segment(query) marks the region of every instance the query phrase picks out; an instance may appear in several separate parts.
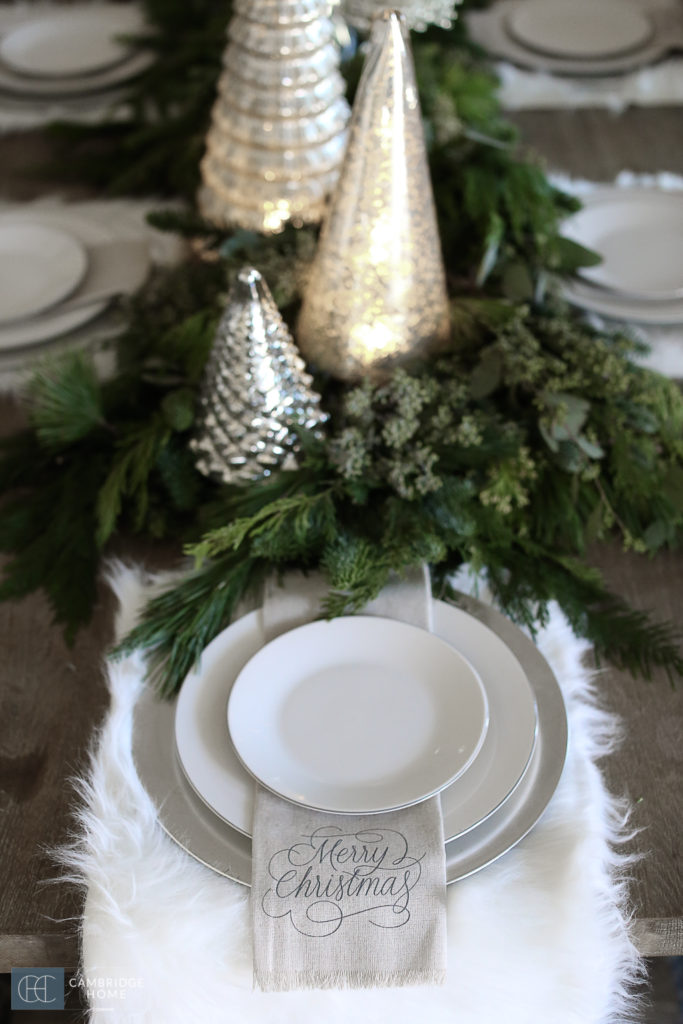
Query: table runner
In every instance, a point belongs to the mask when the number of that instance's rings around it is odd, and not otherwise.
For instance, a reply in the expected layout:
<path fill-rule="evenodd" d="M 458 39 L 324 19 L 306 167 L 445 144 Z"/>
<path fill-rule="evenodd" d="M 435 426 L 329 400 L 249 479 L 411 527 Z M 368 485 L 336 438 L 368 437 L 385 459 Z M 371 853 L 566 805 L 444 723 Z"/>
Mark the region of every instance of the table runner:
<path fill-rule="evenodd" d="M 683 104 L 683 58 L 671 57 L 656 64 L 626 74 L 592 78 L 574 78 L 521 68 L 504 61 L 495 61 L 493 68 L 500 81 L 499 99 L 505 110 L 540 110 L 590 108 L 602 108 L 618 115 L 630 106 L 665 106 Z"/>
<path fill-rule="evenodd" d="M 629 863 L 617 845 L 627 837 L 626 805 L 607 792 L 597 763 L 616 743 L 616 722 L 595 703 L 598 681 L 581 664 L 588 644 L 575 638 L 558 608 L 553 605 L 548 624 L 540 631 L 537 643 L 556 671 L 567 705 L 571 734 L 567 762 L 558 790 L 538 825 L 517 847 L 483 871 L 448 887 L 448 976 L 445 986 L 390 989 L 264 993 L 252 990 L 248 889 L 224 879 L 187 856 L 160 828 L 153 805 L 136 776 L 131 753 L 132 712 L 143 685 L 144 664 L 140 653 L 108 668 L 111 707 L 94 743 L 89 769 L 77 783 L 82 802 L 74 845 L 61 854 L 69 876 L 85 888 L 85 911 L 80 925 L 83 983 L 98 976 L 113 979 L 111 988 L 99 992 L 90 987 L 94 1022 L 105 1018 L 115 1024 L 185 1024 L 191 1019 L 211 1024 L 237 1019 L 241 1024 L 318 1023 L 410 1024 L 423 1019 L 435 1024 L 512 1024 L 603 1024 L 623 1022 L 635 1008 L 628 987 L 641 976 L 640 962 L 628 934 L 628 908 L 625 877 Z M 148 579 L 141 570 L 116 566 L 109 577 L 120 603 L 117 632 L 129 630 L 142 604 L 163 581 Z"/>

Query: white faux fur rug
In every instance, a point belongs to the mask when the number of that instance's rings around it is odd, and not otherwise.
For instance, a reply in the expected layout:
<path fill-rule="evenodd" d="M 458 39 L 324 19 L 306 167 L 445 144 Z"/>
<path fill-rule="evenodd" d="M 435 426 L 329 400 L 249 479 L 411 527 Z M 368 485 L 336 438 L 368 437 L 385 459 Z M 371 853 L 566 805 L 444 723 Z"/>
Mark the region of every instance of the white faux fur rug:
<path fill-rule="evenodd" d="M 613 719 L 595 705 L 595 683 L 581 663 L 587 644 L 576 639 L 557 608 L 538 643 L 557 674 L 569 711 L 570 741 L 567 765 L 558 789 L 540 823 L 524 841 L 493 865 L 448 888 L 449 976 L 444 987 L 269 993 L 253 991 L 248 905 L 249 890 L 210 871 L 178 848 L 157 823 L 154 808 L 136 776 L 131 753 L 132 710 L 143 685 L 143 658 L 138 654 L 108 668 L 112 707 L 94 746 L 89 774 L 78 783 L 83 801 L 76 844 L 64 854 L 65 865 L 87 890 L 82 933 L 82 976 L 91 993 L 92 1020 L 123 1024 L 282 1024 L 295 1021 L 299 1024 L 417 1024 L 614 1024 L 630 1019 L 634 1006 L 628 990 L 640 973 L 640 962 L 628 936 L 624 873 L 626 861 L 614 850 L 625 830 L 625 806 L 607 793 L 596 761 L 609 752 L 616 736 Z M 121 605 L 117 625 L 119 633 L 129 628 L 148 592 L 141 572 L 118 566 L 110 578 Z"/>

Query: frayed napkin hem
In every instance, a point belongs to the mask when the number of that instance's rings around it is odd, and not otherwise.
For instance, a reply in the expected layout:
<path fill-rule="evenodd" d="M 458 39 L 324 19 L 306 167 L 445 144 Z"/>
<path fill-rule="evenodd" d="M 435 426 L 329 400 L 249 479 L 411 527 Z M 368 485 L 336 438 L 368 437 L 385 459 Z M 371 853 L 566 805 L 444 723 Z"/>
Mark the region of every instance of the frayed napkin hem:
<path fill-rule="evenodd" d="M 447 971 L 443 969 L 425 970 L 377 972 L 370 971 L 356 972 L 321 972 L 315 971 L 287 972 L 283 975 L 263 974 L 253 973 L 253 987 L 263 992 L 282 992 L 303 989 L 349 989 L 401 987 L 426 985 L 431 986 L 443 986 L 447 979 Z"/>

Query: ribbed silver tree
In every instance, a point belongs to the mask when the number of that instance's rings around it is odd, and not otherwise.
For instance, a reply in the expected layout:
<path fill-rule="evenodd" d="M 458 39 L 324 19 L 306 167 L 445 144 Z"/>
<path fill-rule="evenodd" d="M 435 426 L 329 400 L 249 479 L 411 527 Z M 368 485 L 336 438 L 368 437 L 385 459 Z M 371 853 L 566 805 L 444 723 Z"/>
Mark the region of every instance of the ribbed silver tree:
<path fill-rule="evenodd" d="M 200 472 L 222 483 L 238 483 L 266 476 L 280 466 L 287 468 L 296 464 L 298 432 L 301 428 L 315 431 L 328 417 L 320 407 L 320 397 L 311 386 L 312 380 L 264 281 L 257 269 L 246 268 L 238 275 L 219 325 L 203 379 L 197 428 L 190 445 Z"/>
<path fill-rule="evenodd" d="M 346 127 L 350 112 L 344 94 L 346 85 L 339 71 L 339 54 L 329 0 L 234 0 L 234 14 L 227 31 L 229 39 L 201 167 L 202 185 L 198 199 L 203 216 L 221 227 L 235 226 L 270 233 L 279 232 L 288 221 L 297 226 L 322 220 L 326 199 L 336 183 L 346 143 Z"/>

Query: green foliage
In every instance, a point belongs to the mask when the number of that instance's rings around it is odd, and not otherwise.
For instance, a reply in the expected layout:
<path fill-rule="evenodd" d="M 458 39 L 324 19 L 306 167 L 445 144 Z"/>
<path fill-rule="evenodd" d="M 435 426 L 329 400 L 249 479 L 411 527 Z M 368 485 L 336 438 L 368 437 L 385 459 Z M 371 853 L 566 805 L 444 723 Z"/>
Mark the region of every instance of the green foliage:
<path fill-rule="evenodd" d="M 101 424 L 103 420 L 100 390 L 92 363 L 79 352 L 69 354 L 51 367 L 49 363 L 37 370 L 29 385 L 29 396 L 31 400 L 32 425 L 40 442 L 48 448 L 59 449 L 79 440 Z"/>
<path fill-rule="evenodd" d="M 6 494 L 0 509 L 0 550 L 9 555 L 0 589 L 0 600 L 17 599 L 42 588 L 51 604 L 56 622 L 64 625 L 67 642 L 73 642 L 77 629 L 89 620 L 95 600 L 99 553 L 95 540 L 95 502 L 103 473 L 96 446 L 76 452 L 68 447 L 57 453 L 40 444 L 34 432 L 26 432 L 2 443 L 3 457 L 0 466 L 0 491 Z"/>

